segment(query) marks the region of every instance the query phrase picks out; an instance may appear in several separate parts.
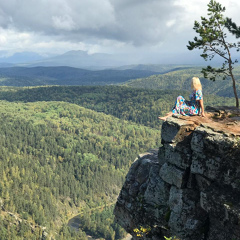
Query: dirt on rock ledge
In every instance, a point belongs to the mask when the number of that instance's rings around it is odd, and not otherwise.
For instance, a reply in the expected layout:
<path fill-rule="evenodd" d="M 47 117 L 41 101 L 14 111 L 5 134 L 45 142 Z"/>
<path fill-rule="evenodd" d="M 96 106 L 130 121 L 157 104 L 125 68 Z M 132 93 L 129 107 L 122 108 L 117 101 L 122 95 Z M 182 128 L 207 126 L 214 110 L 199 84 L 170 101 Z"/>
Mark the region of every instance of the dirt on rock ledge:
<path fill-rule="evenodd" d="M 180 119 L 186 120 L 190 123 L 194 124 L 196 126 L 203 126 L 207 128 L 209 128 L 216 132 L 223 133 L 229 136 L 240 136 L 240 109 L 233 107 L 228 107 L 224 106 L 220 107 L 210 107 L 208 106 L 205 113 L 207 117 L 195 116 L 191 116 L 173 115 L 173 117 Z"/>

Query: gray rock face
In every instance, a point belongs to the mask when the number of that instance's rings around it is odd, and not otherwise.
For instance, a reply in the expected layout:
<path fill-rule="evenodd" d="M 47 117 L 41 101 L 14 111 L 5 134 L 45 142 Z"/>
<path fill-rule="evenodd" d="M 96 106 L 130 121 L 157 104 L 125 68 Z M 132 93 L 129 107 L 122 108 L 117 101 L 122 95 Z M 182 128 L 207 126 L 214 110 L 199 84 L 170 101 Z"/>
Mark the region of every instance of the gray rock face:
<path fill-rule="evenodd" d="M 187 171 L 183 170 L 178 168 L 173 165 L 166 163 L 164 163 L 160 170 L 160 177 L 166 182 L 170 184 L 178 187 L 179 188 L 184 188 L 187 182 Z"/>
<path fill-rule="evenodd" d="M 175 236 L 179 239 L 184 240 L 240 240 L 240 142 L 239 137 L 233 136 L 209 127 L 211 125 L 197 124 L 193 121 L 174 118 L 170 118 L 162 125 L 162 146 L 159 150 L 153 151 L 142 155 L 132 164 L 123 187 L 117 201 L 115 209 L 115 214 L 117 222 L 127 230 L 133 237 L 133 239 L 151 239 L 160 240 L 165 239 L 164 236 L 168 237 Z"/>

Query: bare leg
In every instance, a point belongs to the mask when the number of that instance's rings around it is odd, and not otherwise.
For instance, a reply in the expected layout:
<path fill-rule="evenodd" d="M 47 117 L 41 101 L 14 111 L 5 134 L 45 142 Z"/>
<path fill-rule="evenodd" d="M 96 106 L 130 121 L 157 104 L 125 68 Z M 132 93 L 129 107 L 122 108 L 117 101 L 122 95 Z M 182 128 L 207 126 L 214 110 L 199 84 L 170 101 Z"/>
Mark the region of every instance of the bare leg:
<path fill-rule="evenodd" d="M 165 121 L 166 121 L 167 118 L 173 115 L 173 112 L 169 112 L 163 117 L 158 117 L 158 119 Z"/>

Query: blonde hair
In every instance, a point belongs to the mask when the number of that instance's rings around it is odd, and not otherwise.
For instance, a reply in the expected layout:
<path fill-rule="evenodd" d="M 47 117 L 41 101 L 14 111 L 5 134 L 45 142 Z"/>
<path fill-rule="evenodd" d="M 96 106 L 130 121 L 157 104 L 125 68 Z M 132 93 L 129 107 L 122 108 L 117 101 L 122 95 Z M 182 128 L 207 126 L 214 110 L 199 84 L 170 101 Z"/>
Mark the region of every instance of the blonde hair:
<path fill-rule="evenodd" d="M 202 90 L 202 86 L 199 78 L 197 77 L 193 77 L 191 81 L 191 88 L 194 90 L 200 90 L 198 89 Z"/>

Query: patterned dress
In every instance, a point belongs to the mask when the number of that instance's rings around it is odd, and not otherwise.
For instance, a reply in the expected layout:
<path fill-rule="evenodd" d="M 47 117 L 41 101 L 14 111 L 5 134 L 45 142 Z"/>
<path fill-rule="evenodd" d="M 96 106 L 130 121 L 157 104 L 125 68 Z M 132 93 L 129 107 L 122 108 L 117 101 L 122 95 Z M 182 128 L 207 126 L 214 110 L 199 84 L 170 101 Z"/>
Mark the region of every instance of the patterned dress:
<path fill-rule="evenodd" d="M 189 115 L 198 115 L 200 112 L 200 105 L 198 100 L 200 100 L 203 98 L 202 91 L 200 90 L 194 90 L 189 97 L 190 99 L 190 101 L 185 100 L 185 98 L 181 96 L 178 96 L 174 106 L 172 110 L 173 114 L 178 114 L 191 116 Z"/>

